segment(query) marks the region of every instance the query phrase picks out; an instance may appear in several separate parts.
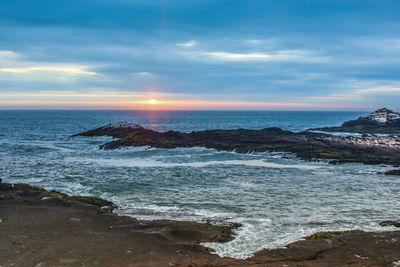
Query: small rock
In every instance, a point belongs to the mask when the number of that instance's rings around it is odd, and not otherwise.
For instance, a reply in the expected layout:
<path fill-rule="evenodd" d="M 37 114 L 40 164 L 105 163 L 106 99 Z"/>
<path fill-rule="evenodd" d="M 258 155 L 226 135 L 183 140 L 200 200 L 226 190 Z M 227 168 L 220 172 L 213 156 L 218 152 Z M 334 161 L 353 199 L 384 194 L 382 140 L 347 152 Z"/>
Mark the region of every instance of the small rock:
<path fill-rule="evenodd" d="M 74 263 L 78 261 L 77 259 L 67 259 L 61 258 L 60 260 L 59 258 L 59 263 L 64 264 Z"/>
<path fill-rule="evenodd" d="M 112 213 L 112 212 L 114 208 L 115 207 L 109 206 L 103 206 L 100 208 L 102 212 L 107 213 Z"/>
<path fill-rule="evenodd" d="M 44 201 L 47 200 L 50 200 L 54 198 L 52 197 L 44 197 L 40 200 Z"/>
<path fill-rule="evenodd" d="M 390 170 L 385 172 L 384 174 L 387 175 L 400 176 L 400 169 L 393 169 L 395 170 Z"/>
<path fill-rule="evenodd" d="M 72 222 L 79 222 L 82 221 L 78 218 L 70 218 L 69 220 Z"/>
<path fill-rule="evenodd" d="M 400 227 L 400 223 L 399 221 L 395 221 L 387 220 L 388 221 L 383 221 L 379 223 L 379 225 L 385 227 L 385 226 L 389 226 Z"/>
<path fill-rule="evenodd" d="M 364 259 L 368 259 L 369 257 L 359 255 L 355 254 L 354 254 L 356 257 L 364 260 Z"/>

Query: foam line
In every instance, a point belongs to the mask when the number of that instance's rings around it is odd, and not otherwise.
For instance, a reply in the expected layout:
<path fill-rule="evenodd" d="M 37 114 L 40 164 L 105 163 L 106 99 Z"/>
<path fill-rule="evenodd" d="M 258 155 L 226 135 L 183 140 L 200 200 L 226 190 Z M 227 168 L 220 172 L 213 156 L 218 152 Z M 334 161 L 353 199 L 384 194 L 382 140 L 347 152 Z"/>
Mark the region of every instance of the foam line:
<path fill-rule="evenodd" d="M 195 162 L 173 163 L 168 163 L 160 161 L 149 159 L 87 159 L 79 159 L 79 161 L 83 161 L 89 163 L 96 163 L 103 166 L 120 167 L 154 168 L 161 167 L 167 168 L 180 167 L 189 167 L 198 168 L 205 167 L 213 165 L 237 165 L 241 166 L 262 167 L 269 168 L 292 169 L 316 169 L 321 168 L 318 166 L 302 164 L 280 164 L 268 162 L 261 160 L 236 160 L 214 161 Z"/>

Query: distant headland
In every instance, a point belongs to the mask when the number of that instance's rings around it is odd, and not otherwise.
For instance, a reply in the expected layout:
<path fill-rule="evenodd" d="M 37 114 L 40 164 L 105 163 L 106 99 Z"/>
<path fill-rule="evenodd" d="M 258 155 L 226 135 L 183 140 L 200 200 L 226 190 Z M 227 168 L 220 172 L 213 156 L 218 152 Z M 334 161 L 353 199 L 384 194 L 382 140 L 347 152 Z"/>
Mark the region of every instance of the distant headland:
<path fill-rule="evenodd" d="M 387 108 L 382 108 L 375 111 L 364 116 L 359 117 L 358 119 L 345 122 L 340 126 L 330 127 L 316 128 L 310 130 L 314 130 L 330 132 L 346 132 L 350 133 L 373 134 L 400 134 L 400 113 L 391 110 Z"/>

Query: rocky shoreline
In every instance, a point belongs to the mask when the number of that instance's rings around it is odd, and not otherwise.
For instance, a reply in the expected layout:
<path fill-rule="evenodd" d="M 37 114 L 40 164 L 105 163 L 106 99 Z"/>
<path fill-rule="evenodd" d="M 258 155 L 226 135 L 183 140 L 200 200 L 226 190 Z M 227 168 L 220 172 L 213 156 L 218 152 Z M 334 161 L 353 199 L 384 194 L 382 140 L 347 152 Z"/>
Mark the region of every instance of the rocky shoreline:
<path fill-rule="evenodd" d="M 201 245 L 207 242 L 228 242 L 235 238 L 234 229 L 241 226 L 232 222 L 222 225 L 184 221 L 162 220 L 145 221 L 126 216 L 119 216 L 112 212 L 118 208 L 113 202 L 91 196 L 71 196 L 55 191 L 50 191 L 27 184 L 9 184 L 0 180 L 0 266 L 181 266 L 336 266 L 400 266 L 400 231 L 364 232 L 360 230 L 319 232 L 277 249 L 263 249 L 247 259 L 235 259 L 216 255 L 211 248 Z M 327 160 L 331 163 L 359 162 L 366 164 L 386 164 L 399 167 L 400 159 L 400 134 L 394 134 L 381 136 L 370 134 L 359 136 L 338 136 L 308 131 L 298 133 L 275 128 L 268 128 L 260 130 L 210 130 L 187 133 L 175 131 L 157 132 L 129 122 L 119 122 L 75 135 L 78 136 L 112 136 L 114 140 L 101 146 L 105 149 L 114 149 L 127 146 L 148 146 L 160 148 L 193 147 L 200 146 L 220 150 L 235 151 L 239 153 L 272 151 L 292 153 L 304 160 Z M 383 227 L 400 227 L 400 220 L 386 220 L 379 223 Z M 385 175 L 400 175 L 400 170 L 388 170 Z"/>
<path fill-rule="evenodd" d="M 209 130 L 187 133 L 175 131 L 160 132 L 144 128 L 137 124 L 126 122 L 115 123 L 74 135 L 78 136 L 110 136 L 116 139 L 100 147 L 104 149 L 114 149 L 129 146 L 148 146 L 160 148 L 194 147 L 198 146 L 220 150 L 233 151 L 240 153 L 273 151 L 274 152 L 286 152 L 293 153 L 300 158 L 306 160 L 315 160 L 324 159 L 334 163 L 349 163 L 354 162 L 368 164 L 386 164 L 396 166 L 400 163 L 400 135 L 379 136 L 367 134 L 360 137 L 352 136 L 337 136 L 306 131 L 297 133 L 280 129 L 275 127 L 256 130 L 239 129 L 235 130 Z"/>
<path fill-rule="evenodd" d="M 380 232 L 347 231 L 319 232 L 279 249 L 265 249 L 258 252 L 252 257 L 242 260 L 219 256 L 211 253 L 212 249 L 202 246 L 202 242 L 225 242 L 234 238 L 232 228 L 238 225 L 219 226 L 203 223 L 164 220 L 144 221 L 125 216 L 117 216 L 111 211 L 116 207 L 112 202 L 94 197 L 84 196 L 70 196 L 54 191 L 49 191 L 26 184 L 9 184 L 0 181 L 0 262 L 0 266 L 157 266 L 364 266 L 400 266 L 400 231 Z M 384 226 L 393 225 L 394 221 L 382 222 Z"/>

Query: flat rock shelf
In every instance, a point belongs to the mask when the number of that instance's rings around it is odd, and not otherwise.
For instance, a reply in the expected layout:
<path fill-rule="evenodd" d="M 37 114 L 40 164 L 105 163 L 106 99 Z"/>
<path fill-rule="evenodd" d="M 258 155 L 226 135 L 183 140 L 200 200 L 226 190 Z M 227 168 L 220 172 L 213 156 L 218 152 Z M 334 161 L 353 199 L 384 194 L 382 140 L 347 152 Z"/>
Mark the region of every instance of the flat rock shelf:
<path fill-rule="evenodd" d="M 202 246 L 202 242 L 226 242 L 232 238 L 232 227 L 239 227 L 238 225 L 222 226 L 193 222 L 164 220 L 144 221 L 124 216 L 117 216 L 111 212 L 115 205 L 109 201 L 87 196 L 73 197 L 54 191 L 49 191 L 26 184 L 12 184 L 4 183 L 0 180 L 0 255 L 0 266 L 397 266 L 400 262 L 400 231 L 383 232 L 343 231 L 320 232 L 306 237 L 302 240 L 289 244 L 284 248 L 270 250 L 266 249 L 259 251 L 252 257 L 241 260 L 226 257 L 222 258 L 212 253 L 212 249 Z"/>

